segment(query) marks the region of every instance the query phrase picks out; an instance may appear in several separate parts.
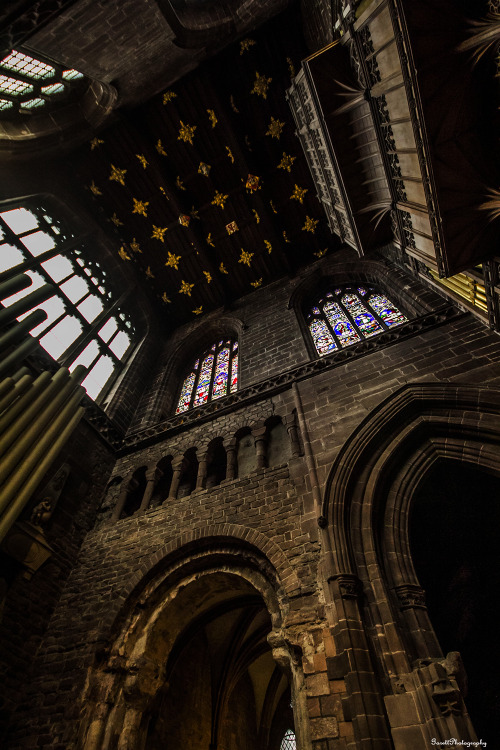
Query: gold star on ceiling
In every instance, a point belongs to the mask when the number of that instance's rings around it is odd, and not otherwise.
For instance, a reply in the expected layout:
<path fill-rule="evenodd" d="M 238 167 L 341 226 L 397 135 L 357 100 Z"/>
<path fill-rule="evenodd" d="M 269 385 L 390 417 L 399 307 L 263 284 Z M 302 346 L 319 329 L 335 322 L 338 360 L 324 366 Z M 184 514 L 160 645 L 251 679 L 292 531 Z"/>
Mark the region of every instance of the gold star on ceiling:
<path fill-rule="evenodd" d="M 163 147 L 161 139 L 158 139 L 157 143 L 155 147 L 157 151 L 160 155 L 167 156 L 167 153 Z"/>
<path fill-rule="evenodd" d="M 112 216 L 110 220 L 116 227 L 123 226 L 123 223 L 117 216 L 115 211 Z"/>
<path fill-rule="evenodd" d="M 148 165 L 149 163 L 146 158 L 143 154 L 136 154 L 136 156 L 145 170 Z"/>
<path fill-rule="evenodd" d="M 221 262 L 219 267 L 219 271 L 223 274 L 227 274 L 226 275 L 229 273 L 225 267 L 223 262 Z"/>
<path fill-rule="evenodd" d="M 181 286 L 178 293 L 185 294 L 188 296 L 191 296 L 191 291 L 194 287 L 194 283 L 192 284 L 188 283 L 183 280 L 181 282 Z"/>
<path fill-rule="evenodd" d="M 271 120 L 265 135 L 273 138 L 277 138 L 279 140 L 283 129 L 285 125 L 285 122 L 280 121 L 271 116 Z"/>
<path fill-rule="evenodd" d="M 282 158 L 279 164 L 278 163 L 278 168 L 291 172 L 292 165 L 296 158 L 295 156 L 287 155 L 284 151 Z"/>
<path fill-rule="evenodd" d="M 91 150 L 93 150 L 98 147 L 105 142 L 104 141 L 104 140 L 97 138 L 99 137 L 94 137 L 90 142 L 90 146 Z"/>
<path fill-rule="evenodd" d="M 255 209 L 252 209 L 256 223 L 259 224 L 260 222 L 260 217 L 258 213 Z"/>
<path fill-rule="evenodd" d="M 96 186 L 94 181 L 92 181 L 89 187 L 90 190 L 94 196 L 98 196 L 103 194 L 102 193 L 98 187 Z"/>
<path fill-rule="evenodd" d="M 213 200 L 211 201 L 211 205 L 217 206 L 223 209 L 228 198 L 228 194 L 223 194 L 216 190 Z"/>
<path fill-rule="evenodd" d="M 135 237 L 134 237 L 132 242 L 129 243 L 130 247 L 132 251 L 138 253 L 142 253 L 138 242 L 137 242 Z"/>
<path fill-rule="evenodd" d="M 267 78 L 256 71 L 256 78 L 252 89 L 250 93 L 260 96 L 267 100 L 267 93 L 269 86 L 272 81 L 272 78 Z"/>
<path fill-rule="evenodd" d="M 253 282 L 250 282 L 250 283 L 252 287 L 257 288 L 261 286 L 263 281 L 262 276 L 261 278 Z"/>
<path fill-rule="evenodd" d="M 191 219 L 192 218 L 196 220 L 200 220 L 199 213 L 199 212 L 193 205 L 190 212 Z"/>
<path fill-rule="evenodd" d="M 211 233 L 209 233 L 206 239 L 207 244 L 213 247 L 215 247 L 215 245 L 212 240 L 212 236 Z"/>
<path fill-rule="evenodd" d="M 130 261 L 132 259 L 131 258 L 126 252 L 123 246 L 121 246 L 118 252 L 119 255 L 122 260 Z"/>
<path fill-rule="evenodd" d="M 152 272 L 150 267 L 148 266 L 146 270 L 146 276 L 149 278 L 155 278 L 154 274 Z"/>
<path fill-rule="evenodd" d="M 177 176 L 176 179 L 175 183 L 178 188 L 179 189 L 183 191 L 187 190 L 186 189 L 183 182 L 180 177 L 181 176 Z"/>
<path fill-rule="evenodd" d="M 251 260 L 254 254 L 246 251 L 241 248 L 241 255 L 238 261 L 238 263 L 246 264 L 246 265 L 250 266 Z"/>
<path fill-rule="evenodd" d="M 196 315 L 198 315 L 202 314 L 203 308 L 203 307 L 201 304 L 199 307 L 191 311 Z"/>
<path fill-rule="evenodd" d="M 167 231 L 168 227 L 161 228 L 154 225 L 153 226 L 153 232 L 151 236 L 152 239 L 158 239 L 162 242 L 164 242 L 164 236 Z"/>
<path fill-rule="evenodd" d="M 323 257 L 326 253 L 327 252 L 327 248 L 323 248 L 325 249 L 319 250 L 320 251 L 314 253 L 315 256 L 319 258 Z"/>
<path fill-rule="evenodd" d="M 180 120 L 180 125 L 179 134 L 177 139 L 190 144 L 193 145 L 193 139 L 195 131 L 197 126 L 193 125 L 188 125 L 184 124 L 182 120 Z"/>
<path fill-rule="evenodd" d="M 244 52 L 248 51 L 251 47 L 257 44 L 258 43 L 254 40 L 250 38 L 246 38 L 240 42 L 240 56 L 244 54 Z"/>
<path fill-rule="evenodd" d="M 211 283 L 212 279 L 212 277 L 211 273 L 207 271 L 203 271 L 204 274 L 206 278 L 206 280 L 208 284 Z"/>
<path fill-rule="evenodd" d="M 149 201 L 141 201 L 133 197 L 134 206 L 132 212 L 134 214 L 140 214 L 147 218 L 147 208 L 149 205 Z"/>
<path fill-rule="evenodd" d="M 206 110 L 207 112 L 213 129 L 217 125 L 218 121 L 218 120 L 213 109 L 208 109 Z"/>
<path fill-rule="evenodd" d="M 181 256 L 179 255 L 177 256 L 169 251 L 168 250 L 168 255 L 166 263 L 165 261 L 165 266 L 175 268 L 175 270 L 178 270 L 178 266 L 180 259 L 181 261 Z"/>
<path fill-rule="evenodd" d="M 302 188 L 295 184 L 293 193 L 291 194 L 290 199 L 292 200 L 296 200 L 302 204 L 303 204 L 305 194 L 308 192 L 308 189 Z"/>
<path fill-rule="evenodd" d="M 164 105 L 168 103 L 178 96 L 177 95 L 176 93 L 170 90 L 166 91 L 163 95 L 163 103 Z"/>
<path fill-rule="evenodd" d="M 112 181 L 116 181 L 124 186 L 125 184 L 125 174 L 127 173 L 127 169 L 120 169 L 111 164 L 111 173 L 108 179 Z"/>
<path fill-rule="evenodd" d="M 264 243 L 267 249 L 269 254 L 272 252 L 272 245 L 270 241 L 266 240 L 264 240 Z"/>
<path fill-rule="evenodd" d="M 235 162 L 234 157 L 230 148 L 231 147 L 226 146 L 226 149 L 228 157 L 231 161 L 233 163 Z"/>
<path fill-rule="evenodd" d="M 313 233 L 315 232 L 316 227 L 319 222 L 319 220 L 317 220 L 313 219 L 306 215 L 306 219 L 303 227 L 302 228 L 303 231 L 307 231 Z"/>
<path fill-rule="evenodd" d="M 164 291 L 161 298 L 164 303 L 167 304 L 171 303 L 171 300 L 167 295 Z"/>
<path fill-rule="evenodd" d="M 188 228 L 191 220 L 191 216 L 185 214 L 181 214 L 178 219 L 180 225 L 185 227 Z"/>

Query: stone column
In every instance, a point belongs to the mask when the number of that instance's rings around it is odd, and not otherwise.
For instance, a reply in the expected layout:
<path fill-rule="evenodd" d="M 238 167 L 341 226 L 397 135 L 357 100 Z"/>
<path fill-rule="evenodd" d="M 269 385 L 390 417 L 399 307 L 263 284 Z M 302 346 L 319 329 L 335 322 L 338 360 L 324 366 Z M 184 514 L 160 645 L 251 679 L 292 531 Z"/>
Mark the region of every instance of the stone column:
<path fill-rule="evenodd" d="M 224 446 L 226 451 L 227 460 L 226 473 L 226 479 L 230 479 L 232 480 L 236 478 L 237 470 L 237 442 L 236 438 L 233 438 Z"/>
<path fill-rule="evenodd" d="M 116 505 L 111 516 L 111 520 L 115 521 L 119 520 L 124 508 L 130 489 L 130 480 L 124 480 L 122 484 Z"/>
<path fill-rule="evenodd" d="M 195 491 L 205 489 L 207 476 L 208 458 L 208 453 L 206 452 L 201 454 L 198 458 L 198 470 Z"/>
<path fill-rule="evenodd" d="M 264 426 L 260 426 L 251 430 L 255 441 L 256 453 L 256 469 L 261 469 L 266 467 L 266 458 L 267 436 L 267 428 Z"/>
<path fill-rule="evenodd" d="M 302 455 L 299 438 L 298 431 L 295 414 L 290 414 L 285 417 L 283 421 L 286 427 L 289 437 L 291 443 L 292 455 L 294 457 L 298 457 Z"/>
<path fill-rule="evenodd" d="M 162 473 L 156 466 L 147 470 L 145 475 L 147 482 L 139 510 L 138 509 L 137 513 L 144 513 L 149 507 L 154 489 L 157 482 L 161 477 Z"/>
<path fill-rule="evenodd" d="M 177 498 L 177 494 L 179 487 L 182 474 L 186 467 L 186 459 L 182 456 L 177 456 L 172 460 L 172 464 L 173 475 L 170 488 L 169 494 L 164 502 L 168 502 Z"/>

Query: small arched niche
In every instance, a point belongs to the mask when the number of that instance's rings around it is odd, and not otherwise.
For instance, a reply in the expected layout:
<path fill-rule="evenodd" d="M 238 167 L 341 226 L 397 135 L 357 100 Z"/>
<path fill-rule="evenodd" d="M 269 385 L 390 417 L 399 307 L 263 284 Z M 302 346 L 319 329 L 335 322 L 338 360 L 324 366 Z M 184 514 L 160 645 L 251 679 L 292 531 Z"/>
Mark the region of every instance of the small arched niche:
<path fill-rule="evenodd" d="M 223 443 L 223 438 L 220 437 L 213 440 L 208 447 L 207 456 L 207 463 L 206 488 L 209 489 L 218 485 L 226 478 L 227 466 L 227 455 Z"/>
<path fill-rule="evenodd" d="M 196 447 L 192 447 L 185 452 L 184 457 L 184 465 L 177 494 L 177 498 L 181 498 L 186 497 L 191 494 L 196 487 L 198 472 L 198 465 L 197 451 Z"/>
<path fill-rule="evenodd" d="M 239 431 L 236 436 L 237 440 L 237 477 L 241 478 L 256 470 L 256 456 L 255 441 L 251 433 L 251 429 L 248 427 Z"/>
<path fill-rule="evenodd" d="M 267 433 L 267 465 L 270 468 L 286 463 L 289 459 L 291 455 L 291 449 L 290 440 L 285 426 L 280 417 L 272 417 L 266 421 Z"/>
<path fill-rule="evenodd" d="M 135 470 L 129 482 L 127 496 L 121 515 L 122 518 L 129 517 L 139 510 L 146 486 L 146 473 L 147 467 L 143 466 Z"/>

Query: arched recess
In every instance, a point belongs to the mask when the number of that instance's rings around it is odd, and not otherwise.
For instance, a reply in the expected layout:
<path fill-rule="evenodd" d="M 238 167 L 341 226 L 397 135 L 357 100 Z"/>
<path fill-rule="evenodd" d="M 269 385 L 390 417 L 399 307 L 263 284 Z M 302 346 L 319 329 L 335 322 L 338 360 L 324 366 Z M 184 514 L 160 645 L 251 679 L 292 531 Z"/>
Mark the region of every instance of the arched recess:
<path fill-rule="evenodd" d="M 424 748 L 433 738 L 446 739 L 457 737 L 474 740 L 475 735 L 463 701 L 464 676 L 459 655 L 443 655 L 427 612 L 424 595 L 413 566 L 408 529 L 411 503 L 423 479 L 439 461 L 468 463 L 498 475 L 500 464 L 499 430 L 500 390 L 493 388 L 431 383 L 405 386 L 386 400 L 365 419 L 344 446 L 334 464 L 327 485 L 323 509 L 323 524 L 327 524 L 331 547 L 329 583 L 333 606 L 347 614 L 345 620 L 340 615 L 335 635 L 345 649 L 350 665 L 368 660 L 375 685 L 384 702 L 396 750 L 405 747 L 401 729 L 401 711 L 408 713 L 408 723 L 414 724 L 414 732 Z M 352 638 L 353 622 L 357 622 L 363 637 Z"/>
<path fill-rule="evenodd" d="M 236 732 L 238 747 L 271 747 L 274 735 L 281 726 L 279 712 L 285 695 L 293 696 L 296 733 L 305 749 L 310 747 L 302 676 L 294 650 L 287 643 L 281 626 L 287 611 L 287 599 L 275 569 L 264 554 L 251 544 L 232 538 L 208 537 L 194 543 L 186 544 L 155 565 L 141 580 L 125 603 L 107 635 L 107 646 L 97 656 L 83 697 L 85 709 L 77 747 L 81 750 L 134 750 L 145 747 L 155 750 L 172 741 L 176 746 L 207 747 L 230 747 Z"/>

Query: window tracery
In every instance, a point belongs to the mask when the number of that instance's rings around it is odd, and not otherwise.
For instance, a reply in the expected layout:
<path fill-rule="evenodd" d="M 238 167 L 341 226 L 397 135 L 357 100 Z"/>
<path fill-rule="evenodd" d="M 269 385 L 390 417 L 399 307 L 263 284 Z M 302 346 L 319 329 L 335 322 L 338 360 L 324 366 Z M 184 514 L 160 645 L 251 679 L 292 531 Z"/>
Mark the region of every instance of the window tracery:
<path fill-rule="evenodd" d="M 380 334 L 407 321 L 405 315 L 383 294 L 374 287 L 366 285 L 345 285 L 326 292 L 318 298 L 306 316 L 307 324 L 317 352 L 319 356 L 324 356 L 342 348 L 347 347 L 360 341 Z"/>
<path fill-rule="evenodd" d="M 188 374 L 185 378 L 182 386 L 176 412 L 178 414 L 220 398 L 236 391 L 238 387 L 238 342 L 233 339 L 223 339 L 215 343 L 200 357 L 196 360 Z"/>
<path fill-rule="evenodd" d="M 296 750 L 296 738 L 294 733 L 292 729 L 287 729 L 284 735 L 280 746 L 280 750 Z"/>

